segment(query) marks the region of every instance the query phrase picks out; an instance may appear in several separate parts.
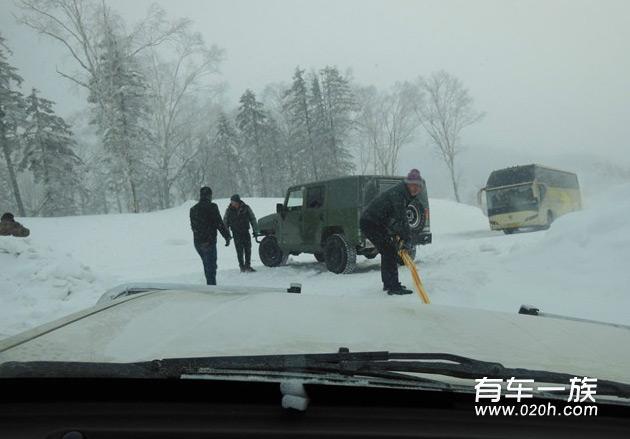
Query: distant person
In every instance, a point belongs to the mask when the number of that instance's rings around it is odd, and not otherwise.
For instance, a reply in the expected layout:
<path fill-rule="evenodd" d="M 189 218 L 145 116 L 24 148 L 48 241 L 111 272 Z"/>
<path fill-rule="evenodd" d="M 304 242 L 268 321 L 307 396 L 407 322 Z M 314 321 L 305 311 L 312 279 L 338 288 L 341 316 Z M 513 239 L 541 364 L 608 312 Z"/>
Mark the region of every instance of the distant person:
<path fill-rule="evenodd" d="M 22 225 L 14 219 L 14 215 L 8 212 L 4 213 L 0 219 L 0 236 L 28 237 L 30 234 L 30 230 Z"/>
<path fill-rule="evenodd" d="M 422 179 L 420 173 L 417 169 L 412 169 L 404 181 L 379 195 L 370 203 L 363 213 L 360 219 L 360 228 L 366 238 L 372 242 L 381 255 L 381 276 L 384 290 L 391 295 L 400 295 L 409 294 L 413 292 L 399 283 L 397 256 L 400 244 L 396 242 L 396 237 L 400 238 L 404 249 L 411 250 L 413 246 L 411 242 L 411 232 L 406 213 L 408 206 L 412 201 L 422 190 Z"/>
<path fill-rule="evenodd" d="M 190 221 L 193 234 L 195 248 L 201 258 L 204 268 L 207 285 L 216 285 L 217 253 L 217 229 L 221 234 L 226 242 L 225 246 L 229 246 L 231 238 L 229 232 L 222 219 L 217 205 L 212 202 L 212 190 L 208 187 L 202 187 L 200 190 L 200 197 L 199 202 L 190 209 Z"/>
<path fill-rule="evenodd" d="M 253 238 L 257 237 L 259 233 L 257 221 L 252 209 L 245 203 L 241 200 L 240 195 L 236 194 L 231 197 L 230 203 L 226 211 L 224 217 L 224 222 L 229 229 L 231 229 L 239 265 L 241 272 L 256 272 L 251 266 L 251 252 L 252 244 L 249 232 L 251 224 Z"/>

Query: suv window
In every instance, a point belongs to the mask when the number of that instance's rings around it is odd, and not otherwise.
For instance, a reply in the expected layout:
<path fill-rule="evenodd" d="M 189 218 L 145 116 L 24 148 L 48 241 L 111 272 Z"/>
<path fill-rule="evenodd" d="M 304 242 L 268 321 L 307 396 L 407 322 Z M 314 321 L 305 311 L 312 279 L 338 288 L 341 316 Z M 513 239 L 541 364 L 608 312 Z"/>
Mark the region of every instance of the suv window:
<path fill-rule="evenodd" d="M 316 187 L 308 188 L 306 198 L 307 200 L 306 207 L 310 209 L 317 209 L 323 207 L 324 203 L 324 188 L 320 186 L 321 187 Z"/>
<path fill-rule="evenodd" d="M 297 210 L 301 208 L 303 203 L 303 190 L 302 188 L 296 189 L 289 192 L 287 202 L 287 208 L 290 210 Z"/>
<path fill-rule="evenodd" d="M 380 181 L 379 184 L 379 194 L 384 192 L 394 187 L 399 184 L 399 181 Z"/>

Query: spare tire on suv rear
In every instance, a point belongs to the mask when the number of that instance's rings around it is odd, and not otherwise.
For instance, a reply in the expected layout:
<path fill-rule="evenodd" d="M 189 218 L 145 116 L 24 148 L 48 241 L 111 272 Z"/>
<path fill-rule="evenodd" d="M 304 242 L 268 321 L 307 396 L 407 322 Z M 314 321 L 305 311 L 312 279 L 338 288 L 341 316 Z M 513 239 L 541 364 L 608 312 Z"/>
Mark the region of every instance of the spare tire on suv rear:
<path fill-rule="evenodd" d="M 421 203 L 417 202 L 413 202 L 407 206 L 406 213 L 410 228 L 413 232 L 417 231 L 421 231 L 424 229 L 426 222 L 426 217 L 424 208 Z"/>
<path fill-rule="evenodd" d="M 327 269 L 331 272 L 338 274 L 348 274 L 354 272 L 356 265 L 356 250 L 347 240 L 342 234 L 333 234 L 326 240 L 324 248 L 324 257 Z"/>

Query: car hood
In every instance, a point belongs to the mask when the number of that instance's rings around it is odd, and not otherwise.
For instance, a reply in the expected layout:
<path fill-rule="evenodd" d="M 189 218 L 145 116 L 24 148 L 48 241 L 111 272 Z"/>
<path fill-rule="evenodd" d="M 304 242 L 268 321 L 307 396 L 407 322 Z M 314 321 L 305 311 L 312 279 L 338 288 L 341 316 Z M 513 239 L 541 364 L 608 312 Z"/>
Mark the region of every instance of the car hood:
<path fill-rule="evenodd" d="M 622 346 L 630 346 L 630 332 L 627 328 L 574 321 L 436 305 L 426 305 L 394 297 L 364 299 L 259 291 L 238 292 L 216 288 L 207 288 L 202 291 L 172 290 L 143 293 L 105 303 L 7 339 L 0 341 L 0 363 L 8 361 L 41 361 L 131 362 L 167 358 L 184 357 L 335 352 L 343 346 L 355 351 L 439 352 L 456 354 L 501 363 L 505 366 L 562 372 L 630 383 L 630 351 Z"/>
<path fill-rule="evenodd" d="M 261 230 L 268 230 L 266 229 L 272 230 L 274 229 L 278 219 L 278 214 L 274 213 L 275 214 L 270 214 L 258 219 L 258 225 Z"/>

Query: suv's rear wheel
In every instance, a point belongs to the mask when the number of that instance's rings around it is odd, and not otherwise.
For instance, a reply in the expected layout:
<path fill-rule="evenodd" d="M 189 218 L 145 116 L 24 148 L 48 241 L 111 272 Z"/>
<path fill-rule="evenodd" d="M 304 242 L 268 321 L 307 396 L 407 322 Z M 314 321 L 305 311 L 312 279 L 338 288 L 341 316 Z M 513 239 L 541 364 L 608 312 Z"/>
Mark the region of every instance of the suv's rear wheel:
<path fill-rule="evenodd" d="M 259 246 L 259 256 L 263 264 L 268 267 L 276 267 L 287 263 L 288 254 L 284 254 L 278 243 L 276 238 L 272 236 L 266 236 L 261 242 Z"/>
<path fill-rule="evenodd" d="M 409 255 L 410 254 L 412 260 L 415 260 L 416 254 L 416 246 L 413 246 L 411 251 L 409 251 Z M 404 264 L 404 263 L 401 258 L 400 255 L 397 255 L 397 261 L 399 266 L 403 266 Z"/>
<path fill-rule="evenodd" d="M 326 240 L 326 243 L 324 249 L 324 256 L 327 269 L 331 272 L 338 274 L 348 274 L 353 272 L 356 266 L 356 250 L 347 240 L 342 234 L 334 234 Z"/>

